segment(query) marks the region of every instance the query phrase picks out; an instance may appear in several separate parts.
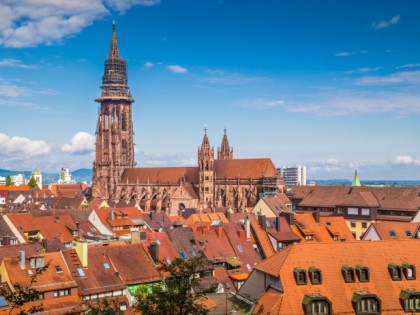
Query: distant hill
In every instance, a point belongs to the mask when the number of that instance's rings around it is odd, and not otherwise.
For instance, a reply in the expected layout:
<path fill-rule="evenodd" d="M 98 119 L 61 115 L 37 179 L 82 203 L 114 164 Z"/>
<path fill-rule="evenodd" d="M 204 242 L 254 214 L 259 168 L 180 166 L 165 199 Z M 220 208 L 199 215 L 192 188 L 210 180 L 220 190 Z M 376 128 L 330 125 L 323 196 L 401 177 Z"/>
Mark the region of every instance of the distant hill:
<path fill-rule="evenodd" d="M 73 177 L 77 182 L 81 182 L 85 181 L 89 184 L 92 180 L 92 170 L 90 169 L 79 169 L 71 172 Z M 9 176 L 20 174 L 24 174 L 24 175 L 28 180 L 30 177 L 30 173 L 31 175 L 32 171 L 20 171 L 10 170 L 0 169 L 0 176 L 4 177 Z M 57 182 L 59 177 L 59 171 L 56 173 L 43 173 L 43 181 L 44 183 Z"/>

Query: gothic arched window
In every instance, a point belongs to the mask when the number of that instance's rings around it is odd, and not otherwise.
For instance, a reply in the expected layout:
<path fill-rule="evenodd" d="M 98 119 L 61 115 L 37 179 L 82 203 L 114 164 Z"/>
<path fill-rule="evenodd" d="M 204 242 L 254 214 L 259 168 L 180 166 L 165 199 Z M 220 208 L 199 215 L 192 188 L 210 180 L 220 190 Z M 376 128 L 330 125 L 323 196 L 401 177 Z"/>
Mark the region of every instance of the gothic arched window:
<path fill-rule="evenodd" d="M 124 112 L 122 113 L 121 122 L 121 128 L 124 132 L 126 129 L 126 117 Z"/>

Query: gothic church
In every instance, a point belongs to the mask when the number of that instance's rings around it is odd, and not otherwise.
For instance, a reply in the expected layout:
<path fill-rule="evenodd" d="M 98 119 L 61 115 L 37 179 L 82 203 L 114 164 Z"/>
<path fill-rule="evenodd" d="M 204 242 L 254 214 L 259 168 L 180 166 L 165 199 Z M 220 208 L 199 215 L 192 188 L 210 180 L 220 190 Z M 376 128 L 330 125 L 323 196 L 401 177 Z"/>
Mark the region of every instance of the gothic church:
<path fill-rule="evenodd" d="M 134 132 L 132 118 L 132 105 L 134 101 L 128 88 L 126 61 L 120 58 L 114 22 L 109 56 L 105 62 L 101 96 L 95 100 L 100 104 L 96 130 L 96 156 L 93 166 L 93 180 L 92 189 L 93 197 L 108 200 L 112 203 L 123 202 L 134 205 L 145 211 L 164 211 L 168 214 L 175 215 L 184 208 L 197 208 L 207 211 L 214 211 L 221 208 L 229 208 L 242 211 L 255 205 L 261 195 L 283 192 L 284 184 L 270 158 L 248 159 L 234 159 L 225 128 L 221 146 L 218 150 L 216 159 L 205 129 L 202 143 L 198 150 L 198 166 L 194 167 L 135 168 L 134 155 Z"/>

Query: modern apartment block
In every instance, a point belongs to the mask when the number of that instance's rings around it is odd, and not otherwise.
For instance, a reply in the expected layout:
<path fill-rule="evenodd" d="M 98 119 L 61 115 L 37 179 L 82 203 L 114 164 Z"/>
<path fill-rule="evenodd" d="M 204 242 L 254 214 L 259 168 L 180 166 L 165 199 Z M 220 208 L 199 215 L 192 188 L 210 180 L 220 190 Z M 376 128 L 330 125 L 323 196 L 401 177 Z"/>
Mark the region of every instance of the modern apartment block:
<path fill-rule="evenodd" d="M 297 186 L 306 186 L 306 166 L 301 166 L 299 165 L 295 167 L 283 167 L 276 169 L 283 178 L 285 184 L 290 188 Z"/>

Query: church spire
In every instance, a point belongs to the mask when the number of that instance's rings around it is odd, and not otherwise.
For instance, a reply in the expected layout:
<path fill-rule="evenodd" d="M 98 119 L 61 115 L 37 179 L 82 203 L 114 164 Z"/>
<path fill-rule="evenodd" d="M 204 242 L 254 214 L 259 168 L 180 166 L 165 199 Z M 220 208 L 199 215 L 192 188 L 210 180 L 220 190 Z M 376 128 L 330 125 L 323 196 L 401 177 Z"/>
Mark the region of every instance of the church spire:
<path fill-rule="evenodd" d="M 111 40 L 110 51 L 108 59 L 120 59 L 120 55 L 119 54 L 117 38 L 116 33 L 116 24 L 115 19 L 112 24 L 112 38 Z"/>
<path fill-rule="evenodd" d="M 206 148 L 208 147 L 209 149 L 210 145 L 209 140 L 207 134 L 207 127 L 205 124 L 204 130 L 204 134 L 202 144 L 202 149 L 206 147 Z"/>
<path fill-rule="evenodd" d="M 224 128 L 224 133 L 221 146 L 218 150 L 218 160 L 224 160 L 233 159 L 233 148 L 230 147 L 226 130 L 226 128 Z"/>
<path fill-rule="evenodd" d="M 355 170 L 353 181 L 351 186 L 361 186 L 361 185 L 358 175 L 357 170 Z"/>

